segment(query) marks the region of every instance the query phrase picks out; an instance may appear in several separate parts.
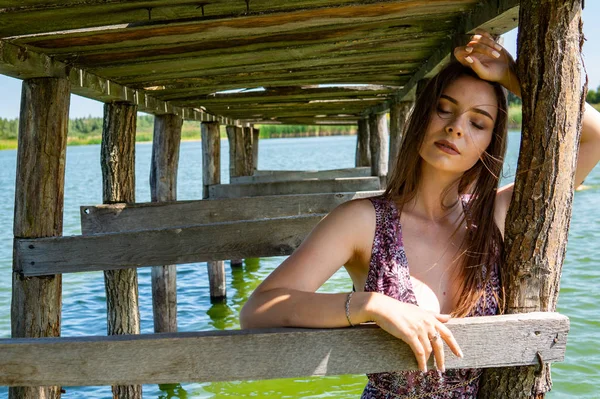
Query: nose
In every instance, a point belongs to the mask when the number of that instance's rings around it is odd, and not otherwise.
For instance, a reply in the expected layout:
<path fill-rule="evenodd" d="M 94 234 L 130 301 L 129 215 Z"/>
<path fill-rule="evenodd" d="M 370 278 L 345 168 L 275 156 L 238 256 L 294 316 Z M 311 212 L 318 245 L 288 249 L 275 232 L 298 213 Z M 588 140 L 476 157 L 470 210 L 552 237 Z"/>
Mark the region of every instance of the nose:
<path fill-rule="evenodd" d="M 450 121 L 449 121 L 445 128 L 446 133 L 453 136 L 460 137 L 463 135 L 463 129 L 461 125 L 460 124 L 459 118 L 456 118 Z"/>

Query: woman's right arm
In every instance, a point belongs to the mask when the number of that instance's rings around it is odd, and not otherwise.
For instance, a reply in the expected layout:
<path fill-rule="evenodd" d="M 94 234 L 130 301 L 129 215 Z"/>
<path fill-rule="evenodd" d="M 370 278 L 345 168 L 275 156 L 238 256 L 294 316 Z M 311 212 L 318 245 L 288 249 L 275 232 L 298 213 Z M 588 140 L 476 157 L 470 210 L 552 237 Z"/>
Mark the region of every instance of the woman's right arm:
<path fill-rule="evenodd" d="M 347 293 L 332 294 L 314 292 L 344 264 L 350 269 L 354 267 L 368 267 L 375 230 L 375 211 L 369 200 L 354 200 L 339 206 L 321 221 L 296 251 L 257 287 L 244 306 L 240 314 L 241 328 L 292 327 L 331 328 L 348 326 L 345 309 Z M 452 334 L 443 323 L 449 320 L 450 316 L 436 314 L 379 293 L 369 292 L 357 292 L 352 295 L 349 314 L 352 325 L 373 320 L 384 330 L 407 343 L 415 354 L 419 368 L 425 371 L 428 357 L 434 352 L 437 368 L 444 369 L 443 339 L 457 356 L 463 356 Z M 440 333 L 441 339 L 429 341 L 436 333 Z"/>
<path fill-rule="evenodd" d="M 257 287 L 241 311 L 240 320 L 242 328 L 279 327 L 305 327 L 324 328 L 349 326 L 344 312 L 347 293 L 333 294 L 314 293 L 343 265 L 357 264 L 369 254 L 366 258 L 368 263 L 375 227 L 375 213 L 369 200 L 357 200 L 345 203 L 336 208 L 319 223 L 300 246 L 270 275 Z M 355 292 L 351 301 L 350 313 L 352 324 L 370 321 L 370 307 L 373 303 L 374 293 Z"/>

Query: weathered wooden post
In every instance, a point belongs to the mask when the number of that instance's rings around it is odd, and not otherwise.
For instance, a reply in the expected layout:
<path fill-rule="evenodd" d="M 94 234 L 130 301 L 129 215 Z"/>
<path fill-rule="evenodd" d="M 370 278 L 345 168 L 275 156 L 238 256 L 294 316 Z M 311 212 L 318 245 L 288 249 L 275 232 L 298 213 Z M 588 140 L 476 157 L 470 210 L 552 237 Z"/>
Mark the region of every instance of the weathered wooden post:
<path fill-rule="evenodd" d="M 371 166 L 371 160 L 369 138 L 369 123 L 368 118 L 363 118 L 358 121 L 357 140 L 356 151 L 355 166 L 360 167 Z"/>
<path fill-rule="evenodd" d="M 377 114 L 374 113 L 369 116 L 369 143 L 371 155 L 371 175 L 376 176 L 383 177 L 387 175 L 388 171 L 388 151 L 389 147 L 388 143 L 389 135 L 388 127 L 385 113 Z"/>
<path fill-rule="evenodd" d="M 252 136 L 253 134 L 252 143 L 252 150 L 253 148 L 252 155 L 252 175 L 258 168 L 258 162 L 259 142 L 260 130 L 256 128 L 252 127 Z"/>
<path fill-rule="evenodd" d="M 203 157 L 203 199 L 209 198 L 209 186 L 216 184 L 220 184 L 220 131 L 218 122 L 202 122 L 201 127 L 201 133 Z M 226 295 L 226 287 L 224 265 L 224 261 L 208 261 L 207 265 L 209 280 L 211 302 L 217 302 L 223 300 Z"/>
<path fill-rule="evenodd" d="M 523 124 L 520 153 L 512 202 L 507 215 L 505 234 L 505 261 L 502 279 L 506 294 L 505 313 L 519 313 L 538 311 L 554 311 L 557 303 L 562 265 L 565 255 L 573 196 L 574 175 L 583 108 L 579 63 L 582 42 L 581 17 L 582 0 L 522 0 L 520 5 L 518 67 L 522 90 L 523 108 Z M 521 367 L 487 370 L 482 378 L 479 398 L 542 398 L 551 387 L 549 366 Z"/>
<path fill-rule="evenodd" d="M 241 127 L 232 125 L 226 127 L 229 145 L 230 174 L 230 178 L 247 175 L 248 171 L 246 169 L 246 156 L 244 136 L 244 129 Z M 231 259 L 230 263 L 232 267 L 241 266 L 243 263 L 243 259 Z"/>
<path fill-rule="evenodd" d="M 390 125 L 389 132 L 390 142 L 388 166 L 390 174 L 395 165 L 402 139 L 402 135 L 409 116 L 414 105 L 414 102 L 404 101 L 405 102 L 393 103 L 390 109 Z"/>
<path fill-rule="evenodd" d="M 39 78 L 23 81 L 18 140 L 14 224 L 14 238 L 33 238 L 59 236 L 63 234 L 64 181 L 70 93 L 70 85 L 68 79 L 48 78 Z M 12 338 L 39 337 L 55 337 L 60 335 L 61 324 L 62 284 L 62 275 L 57 275 L 38 277 L 25 277 L 13 271 L 11 315 L 11 334 Z M 49 399 L 60 398 L 60 387 L 9 387 L 9 399 Z M 13 266 L 16 261 L 13 254 Z"/>
<path fill-rule="evenodd" d="M 135 203 L 135 139 L 137 116 L 137 106 L 129 103 L 117 102 L 105 104 L 101 153 L 101 161 L 103 180 L 103 203 L 111 204 L 116 203 Z M 107 325 L 108 335 L 140 334 L 140 320 L 138 298 L 138 285 L 137 268 L 104 271 L 107 301 Z M 128 386 L 112 386 L 113 398 L 126 399 L 142 399 L 142 385 L 130 385 Z"/>
<path fill-rule="evenodd" d="M 254 128 L 251 126 L 243 128 L 244 132 L 243 134 L 245 153 L 245 175 L 253 175 L 253 168 L 254 164 L 253 157 L 253 132 Z"/>
<path fill-rule="evenodd" d="M 150 176 L 151 200 L 157 202 L 175 201 L 177 196 L 177 172 L 183 119 L 177 115 L 167 114 L 155 116 Z M 171 265 L 152 267 L 152 289 L 153 309 L 154 331 L 157 333 L 177 331 L 177 318 L 176 265 Z"/>

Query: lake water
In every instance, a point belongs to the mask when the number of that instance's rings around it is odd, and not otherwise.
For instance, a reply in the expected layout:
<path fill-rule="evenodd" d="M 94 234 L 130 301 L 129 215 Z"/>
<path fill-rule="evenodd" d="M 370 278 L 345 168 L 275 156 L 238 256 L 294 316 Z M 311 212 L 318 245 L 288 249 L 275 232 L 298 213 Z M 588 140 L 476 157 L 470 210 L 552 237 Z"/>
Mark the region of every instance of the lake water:
<path fill-rule="evenodd" d="M 547 397 L 551 399 L 566 398 L 600 398 L 600 289 L 600 211 L 600 167 L 596 167 L 585 182 L 591 188 L 576 193 L 566 261 L 564 265 L 558 310 L 570 318 L 571 325 L 565 362 L 553 366 L 554 389 Z M 211 305 L 205 263 L 178 266 L 178 315 L 179 331 L 194 331 L 239 328 L 238 319 L 239 310 L 251 292 L 284 258 L 267 258 L 251 261 L 233 271 L 226 264 L 228 300 L 223 304 Z M 162 386 L 144 385 L 144 398 L 358 398 L 366 382 L 365 375 L 248 382 L 226 382 Z M 259 169 L 329 169 L 354 167 L 355 136 L 261 140 L 260 145 Z M 106 335 L 106 307 L 102 272 L 66 274 L 63 281 L 62 336 Z M 102 198 L 99 146 L 68 147 L 65 186 L 64 235 L 80 234 L 79 206 L 99 204 Z M 10 337 L 10 320 L 12 236 L 16 151 L 0 151 L 0 275 L 0 338 Z M 178 199 L 183 200 L 202 198 L 201 146 L 199 142 L 183 142 L 181 148 L 178 188 Z M 136 202 L 150 201 L 148 181 L 151 144 L 136 145 Z M 138 274 L 142 333 L 153 333 L 150 268 L 140 268 Z M 63 398 L 111 398 L 111 387 L 65 387 Z M 505 173 L 507 182 L 514 174 L 520 134 L 514 132 L 509 135 L 509 150 Z M 349 279 L 341 270 L 321 290 L 326 292 L 347 291 L 352 286 Z M 222 140 L 222 181 L 228 183 L 228 141 Z M 0 387 L 0 398 L 7 398 L 7 388 Z"/>

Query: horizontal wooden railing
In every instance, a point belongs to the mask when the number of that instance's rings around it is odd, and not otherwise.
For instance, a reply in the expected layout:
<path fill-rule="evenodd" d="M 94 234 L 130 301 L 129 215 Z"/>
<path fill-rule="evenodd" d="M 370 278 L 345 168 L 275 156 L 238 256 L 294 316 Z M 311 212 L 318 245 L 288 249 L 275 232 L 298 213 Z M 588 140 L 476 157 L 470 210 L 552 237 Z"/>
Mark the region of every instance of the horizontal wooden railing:
<path fill-rule="evenodd" d="M 408 346 L 374 325 L 351 328 L 331 329 L 281 329 L 157 334 L 130 336 L 18 339 L 0 339 L 0 385 L 19 386 L 45 386 L 124 385 L 131 384 L 249 380 L 384 372 L 416 369 L 415 357 Z M 529 313 L 525 314 L 454 319 L 447 323 L 465 354 L 463 359 L 457 358 L 446 349 L 446 368 L 476 368 L 530 365 L 564 360 L 569 323 L 568 318 L 556 313 Z M 434 367 L 430 359 L 429 368 Z"/>
<path fill-rule="evenodd" d="M 92 206 L 84 206 L 80 207 L 82 231 L 85 235 L 98 233 L 119 232 L 139 230 L 172 228 L 176 227 L 234 221 L 263 219 L 312 214 L 326 214 L 342 203 L 355 199 L 371 197 L 381 194 L 383 191 L 364 191 L 337 193 L 288 195 L 209 200 L 180 201 L 160 203 L 117 204 L 112 204 Z"/>
<path fill-rule="evenodd" d="M 352 177 L 350 178 L 341 178 L 322 180 L 310 180 L 282 181 L 259 183 L 221 184 L 209 186 L 209 198 L 232 198 L 277 195 L 323 193 L 354 192 L 361 191 L 373 191 L 381 189 L 380 177 Z"/>
<path fill-rule="evenodd" d="M 311 171 L 273 170 L 256 170 L 252 176 L 230 177 L 230 183 L 234 184 L 243 183 L 258 183 L 282 181 L 302 180 L 309 179 L 331 179 L 338 178 L 361 177 L 367 177 L 371 176 L 371 167 L 358 167 L 352 168 L 330 170 Z"/>
<path fill-rule="evenodd" d="M 15 255 L 14 270 L 26 276 L 35 276 L 88 271 L 111 270 L 138 267 L 258 257 L 282 256 L 291 254 L 301 243 L 325 214 L 293 217 L 196 225 L 172 228 L 88 235 L 29 239 L 15 239 L 14 246 Z"/>

